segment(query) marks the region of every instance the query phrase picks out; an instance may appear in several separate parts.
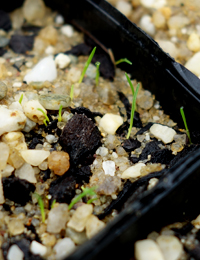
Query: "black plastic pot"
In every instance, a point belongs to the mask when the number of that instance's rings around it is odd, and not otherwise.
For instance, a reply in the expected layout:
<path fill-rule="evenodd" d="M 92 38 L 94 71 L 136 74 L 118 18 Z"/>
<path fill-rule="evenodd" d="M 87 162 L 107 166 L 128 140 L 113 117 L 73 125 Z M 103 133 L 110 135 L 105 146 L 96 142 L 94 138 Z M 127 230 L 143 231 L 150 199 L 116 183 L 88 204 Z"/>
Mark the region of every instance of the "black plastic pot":
<path fill-rule="evenodd" d="M 200 118 L 200 80 L 183 66 L 174 61 L 171 57 L 162 50 L 154 40 L 110 5 L 103 0 L 46 0 L 46 5 L 60 12 L 67 21 L 91 37 L 98 43 L 106 49 L 111 49 L 116 60 L 121 58 L 126 57 L 133 62 L 133 66 L 122 64 L 121 68 L 130 73 L 135 78 L 143 83 L 144 88 L 149 89 L 156 96 L 166 113 L 181 126 L 184 127 L 179 110 L 183 105 L 190 130 L 195 130 L 197 123 Z M 200 195 L 200 149 L 197 149 L 169 170 L 160 180 L 158 185 L 151 190 L 145 192 L 134 203 L 124 210 L 96 236 L 81 246 L 70 256 L 66 259 L 75 260 L 83 260 L 102 259 L 109 256 L 113 259 L 127 259 L 134 254 L 134 242 L 145 237 L 148 233 L 174 221 L 179 221 L 196 217 L 200 210 L 196 200 Z M 10 11 L 9 1 L 0 4 L 4 10 Z M 12 5 L 12 9 L 21 5 L 23 1 L 17 1 L 16 6 Z"/>

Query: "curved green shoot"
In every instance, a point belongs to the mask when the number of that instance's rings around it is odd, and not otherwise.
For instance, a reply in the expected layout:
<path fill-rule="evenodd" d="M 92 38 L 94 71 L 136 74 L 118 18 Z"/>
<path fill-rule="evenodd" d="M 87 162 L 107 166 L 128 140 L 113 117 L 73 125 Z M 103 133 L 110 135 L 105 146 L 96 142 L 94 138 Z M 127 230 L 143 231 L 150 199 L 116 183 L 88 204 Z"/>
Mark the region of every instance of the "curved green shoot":
<path fill-rule="evenodd" d="M 83 192 L 76 197 L 72 200 L 68 207 L 69 210 L 79 201 L 85 196 L 90 195 L 90 196 L 97 195 L 95 191 L 93 191 L 97 189 L 97 187 L 93 186 L 95 187 L 87 188 L 88 187 L 84 188 L 82 187 Z"/>
<path fill-rule="evenodd" d="M 62 113 L 61 115 L 62 111 L 62 107 L 64 106 L 60 105 L 58 115 L 58 122 L 61 122 L 62 120 Z"/>
<path fill-rule="evenodd" d="M 44 117 L 45 115 L 45 120 L 44 118 L 43 122 L 45 125 L 46 127 L 47 125 L 46 121 L 47 122 L 51 122 L 50 121 L 47 115 L 41 108 L 37 108 L 37 110 L 38 110 L 43 113 Z"/>
<path fill-rule="evenodd" d="M 134 95 L 134 91 L 135 93 L 133 85 L 127 73 L 125 73 L 125 75 L 130 86 L 132 91 L 133 97 Z"/>
<path fill-rule="evenodd" d="M 188 137 L 190 144 L 192 144 L 189 130 L 187 124 L 185 114 L 183 109 L 183 105 L 181 108 L 180 106 L 180 111 L 184 124 L 186 131 L 186 133 Z"/>
<path fill-rule="evenodd" d="M 90 55 L 89 56 L 87 61 L 86 62 L 82 73 L 78 83 L 80 84 L 82 81 L 89 65 L 91 62 L 96 50 L 96 47 L 94 47 Z"/>
<path fill-rule="evenodd" d="M 34 195 L 36 198 L 38 202 L 38 204 L 40 208 L 42 219 L 43 224 L 45 221 L 45 216 L 44 207 L 44 203 L 40 195 L 36 193 L 34 193 Z"/>
<path fill-rule="evenodd" d="M 135 94 L 134 92 L 133 98 L 131 110 L 131 113 L 130 124 L 126 138 L 127 139 L 129 139 L 131 132 L 131 130 L 133 126 L 134 115 L 136 106 L 136 100 L 139 89 L 140 84 L 138 82 L 136 89 Z"/>
<path fill-rule="evenodd" d="M 123 58 L 115 62 L 115 65 L 117 65 L 123 62 L 125 62 L 131 65 L 132 65 L 132 62 L 126 58 Z"/>
<path fill-rule="evenodd" d="M 56 199 L 54 199 L 51 205 L 51 210 L 53 208 L 56 202 Z"/>
<path fill-rule="evenodd" d="M 20 105 L 22 102 L 23 98 L 23 94 L 21 94 L 19 101 Z"/>
<path fill-rule="evenodd" d="M 96 66 L 96 79 L 95 77 L 96 86 L 97 86 L 99 82 L 99 78 L 100 72 L 99 73 L 100 62 L 97 61 L 95 64 Z"/>

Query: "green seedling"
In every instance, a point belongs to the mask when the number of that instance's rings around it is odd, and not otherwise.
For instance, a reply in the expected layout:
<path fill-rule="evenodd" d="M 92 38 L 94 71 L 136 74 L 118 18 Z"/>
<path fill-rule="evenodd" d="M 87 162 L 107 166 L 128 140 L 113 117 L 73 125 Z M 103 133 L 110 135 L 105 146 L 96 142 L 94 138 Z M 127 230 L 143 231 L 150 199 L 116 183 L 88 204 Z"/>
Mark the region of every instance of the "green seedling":
<path fill-rule="evenodd" d="M 51 205 L 51 210 L 53 208 L 56 202 L 56 199 L 54 199 Z"/>
<path fill-rule="evenodd" d="M 95 63 L 96 67 L 96 79 L 95 77 L 96 87 L 98 85 L 99 81 L 100 71 L 99 73 L 100 62 L 97 62 Z"/>
<path fill-rule="evenodd" d="M 189 130 L 187 124 L 185 114 L 183 108 L 184 107 L 180 107 L 180 111 L 184 124 L 186 131 L 186 133 L 188 137 L 190 144 L 192 144 Z"/>
<path fill-rule="evenodd" d="M 61 122 L 62 120 L 62 107 L 64 106 L 60 105 L 58 115 L 58 122 Z"/>
<path fill-rule="evenodd" d="M 93 191 L 97 189 L 97 187 L 87 188 L 88 187 L 84 188 L 82 187 L 83 192 L 77 196 L 77 197 L 73 199 L 68 207 L 69 210 L 79 201 L 84 197 L 88 195 L 93 196 L 93 195 L 97 195 L 95 191 Z"/>
<path fill-rule="evenodd" d="M 132 91 L 133 97 L 134 95 L 134 88 L 132 83 L 127 73 L 125 73 L 125 75 L 130 86 Z"/>
<path fill-rule="evenodd" d="M 74 85 L 71 86 L 70 94 L 71 102 L 73 100 L 74 86 Z"/>
<path fill-rule="evenodd" d="M 130 61 L 126 58 L 123 58 L 115 62 L 115 65 L 117 65 L 123 62 L 125 62 L 131 65 L 132 65 L 132 62 Z"/>
<path fill-rule="evenodd" d="M 23 98 L 23 94 L 21 94 L 19 101 L 20 105 L 22 102 Z"/>
<path fill-rule="evenodd" d="M 95 52 L 96 51 L 96 47 L 94 47 L 90 55 L 89 56 L 87 61 L 86 62 L 82 73 L 78 83 L 80 84 L 82 81 L 86 72 L 88 67 L 91 62 Z"/>
<path fill-rule="evenodd" d="M 47 126 L 47 122 L 51 122 L 50 121 L 47 115 L 41 108 L 38 108 L 36 109 L 43 113 L 44 117 L 45 115 L 45 120 L 44 118 L 43 122 L 45 125 L 46 126 Z"/>
<path fill-rule="evenodd" d="M 136 100 L 139 89 L 140 84 L 138 82 L 137 88 L 136 86 L 136 91 L 134 92 L 132 104 L 131 111 L 130 125 L 128 131 L 126 138 L 129 139 L 131 132 L 131 130 L 133 126 L 134 115 L 136 106 Z"/>
<path fill-rule="evenodd" d="M 36 198 L 38 202 L 40 208 L 42 219 L 43 224 L 45 221 L 45 216 L 44 207 L 44 203 L 40 195 L 36 193 L 34 193 L 34 195 Z"/>

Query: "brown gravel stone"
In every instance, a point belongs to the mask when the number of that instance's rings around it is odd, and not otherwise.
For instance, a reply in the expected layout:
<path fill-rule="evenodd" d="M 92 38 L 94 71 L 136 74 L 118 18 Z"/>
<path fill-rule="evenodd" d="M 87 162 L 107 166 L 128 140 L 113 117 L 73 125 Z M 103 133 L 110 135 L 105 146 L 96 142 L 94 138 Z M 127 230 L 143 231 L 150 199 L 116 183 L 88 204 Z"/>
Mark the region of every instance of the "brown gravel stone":
<path fill-rule="evenodd" d="M 49 169 L 53 170 L 56 175 L 60 175 L 60 176 L 64 174 L 69 169 L 70 165 L 69 159 L 69 154 L 65 152 L 61 151 L 53 151 L 48 158 Z"/>

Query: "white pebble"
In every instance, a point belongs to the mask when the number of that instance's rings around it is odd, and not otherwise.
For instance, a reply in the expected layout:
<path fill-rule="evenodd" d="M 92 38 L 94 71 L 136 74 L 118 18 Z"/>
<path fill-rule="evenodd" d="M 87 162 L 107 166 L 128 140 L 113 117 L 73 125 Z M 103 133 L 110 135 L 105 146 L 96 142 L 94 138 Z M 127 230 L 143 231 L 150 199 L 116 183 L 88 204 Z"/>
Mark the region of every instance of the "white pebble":
<path fill-rule="evenodd" d="M 148 190 L 153 188 L 159 181 L 159 179 L 155 178 L 151 178 L 149 181 L 149 183 L 147 187 Z"/>
<path fill-rule="evenodd" d="M 9 260 L 14 260 L 12 259 L 19 260 L 23 260 L 24 258 L 24 254 L 22 250 L 16 245 L 15 244 L 11 246 L 8 251 L 7 258 Z"/>
<path fill-rule="evenodd" d="M 23 80 L 29 83 L 33 81 L 35 82 L 37 81 L 41 82 L 46 81 L 52 81 L 57 78 L 57 72 L 55 62 L 53 58 L 53 56 L 48 56 L 39 61 L 28 74 L 26 74 Z"/>
<path fill-rule="evenodd" d="M 105 157 L 108 153 L 108 149 L 105 147 L 99 147 L 96 152 L 96 154 L 102 156 L 100 157 Z"/>
<path fill-rule="evenodd" d="M 55 52 L 55 47 L 54 47 L 52 45 L 48 46 L 45 50 L 45 53 L 48 55 L 53 55 Z"/>
<path fill-rule="evenodd" d="M 166 0 L 140 0 L 141 3 L 144 7 L 149 8 L 159 9 L 165 6 L 166 4 Z"/>
<path fill-rule="evenodd" d="M 122 179 L 133 178 L 139 177 L 141 174 L 141 168 L 147 166 L 143 163 L 138 163 L 130 167 L 123 172 L 121 177 Z"/>
<path fill-rule="evenodd" d="M 30 250 L 33 254 L 42 256 L 42 257 L 46 255 L 47 251 L 47 247 L 38 242 L 34 240 L 35 241 L 32 241 L 30 246 Z"/>
<path fill-rule="evenodd" d="M 55 23 L 60 25 L 64 23 L 64 17 L 62 15 L 58 14 L 55 19 Z"/>
<path fill-rule="evenodd" d="M 173 129 L 169 127 L 158 124 L 153 124 L 150 129 L 150 133 L 156 137 L 157 139 L 161 139 L 163 142 L 163 143 L 167 144 L 172 142 L 175 135 L 176 135 L 176 131 Z"/>
<path fill-rule="evenodd" d="M 26 123 L 24 128 L 23 131 L 28 133 L 29 132 L 33 129 L 35 128 L 36 124 L 35 122 L 31 120 L 27 117 Z"/>
<path fill-rule="evenodd" d="M 0 128 L 0 136 L 5 133 L 8 132 L 15 131 L 19 131 L 23 129 L 25 125 L 26 121 L 26 117 L 22 111 L 16 109 L 10 110 L 4 107 L 5 106 L 0 106 L 0 123 L 1 121 Z"/>
<path fill-rule="evenodd" d="M 60 240 L 59 240 L 55 246 L 53 247 L 55 248 L 53 248 L 56 253 L 56 260 L 62 260 L 64 259 L 74 251 L 76 247 L 75 246 L 74 242 L 69 238 L 64 238 Z"/>
<path fill-rule="evenodd" d="M 190 19 L 187 17 L 183 15 L 176 15 L 171 17 L 170 17 L 167 23 L 169 28 L 169 29 L 173 29 L 178 30 L 176 29 L 181 29 L 185 26 L 189 24 L 190 24 Z"/>
<path fill-rule="evenodd" d="M 21 87 L 22 85 L 22 83 L 20 82 L 14 82 L 13 87 Z"/>
<path fill-rule="evenodd" d="M 167 260 L 176 260 L 180 259 L 181 255 L 183 251 L 183 247 L 179 239 L 174 236 L 170 235 L 162 235 L 158 237 L 156 241 L 158 244 L 164 256 L 164 259 Z"/>
<path fill-rule="evenodd" d="M 74 33 L 74 30 L 72 26 L 70 25 L 66 25 L 62 26 L 60 30 L 62 31 L 60 32 L 68 37 L 72 37 Z"/>
<path fill-rule="evenodd" d="M 3 168 L 5 169 L 0 171 L 2 172 L 0 172 L 3 178 L 4 177 L 9 177 L 12 173 L 14 171 L 14 167 L 10 166 L 12 165 L 7 164 L 5 168 Z"/>
<path fill-rule="evenodd" d="M 70 64 L 71 60 L 69 56 L 65 54 L 61 53 L 60 53 L 56 56 L 55 61 L 56 65 L 61 69 L 64 69 L 65 68 Z"/>
<path fill-rule="evenodd" d="M 57 142 L 58 138 L 57 138 L 53 135 L 47 135 L 46 138 L 47 142 L 51 144 Z"/>
<path fill-rule="evenodd" d="M 141 18 L 139 23 L 141 28 L 147 33 L 152 36 L 155 34 L 155 25 L 153 24 L 151 16 L 147 15 L 143 15 L 142 18 Z"/>
<path fill-rule="evenodd" d="M 32 165 L 33 166 L 37 166 L 43 162 L 50 154 L 50 152 L 49 151 L 41 150 L 35 150 L 29 149 L 31 150 L 27 150 L 21 151 L 21 155 L 22 157 L 27 163 Z"/>
<path fill-rule="evenodd" d="M 175 44 L 170 41 L 164 40 L 157 40 L 158 43 L 163 50 L 167 53 L 169 53 L 169 55 L 175 59 L 176 59 L 179 54 L 179 51 Z"/>
<path fill-rule="evenodd" d="M 99 125 L 100 128 L 104 128 L 102 129 L 109 134 L 115 134 L 116 130 L 123 124 L 123 118 L 121 116 L 109 113 L 105 114 L 100 120 Z"/>
<path fill-rule="evenodd" d="M 115 174 L 115 162 L 110 160 L 106 161 L 105 160 L 102 164 L 103 169 L 105 173 L 105 175 L 107 175 L 114 176 Z"/>
<path fill-rule="evenodd" d="M 131 3 L 123 1 L 117 1 L 116 6 L 117 9 L 123 14 L 128 17 L 129 16 L 130 16 L 132 11 L 132 7 Z"/>
<path fill-rule="evenodd" d="M 143 240 L 141 240 L 136 242 L 135 245 L 135 256 L 136 260 L 165 260 L 160 249 L 157 244 L 153 240 L 147 239 Z"/>
<path fill-rule="evenodd" d="M 24 163 L 21 167 L 15 170 L 15 176 L 21 179 L 27 180 L 28 182 L 33 183 L 37 183 L 37 180 L 35 176 L 35 173 L 32 166 L 30 164 L 26 163 Z"/>

